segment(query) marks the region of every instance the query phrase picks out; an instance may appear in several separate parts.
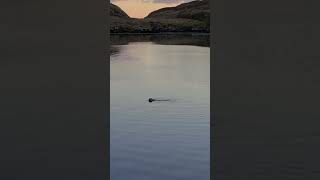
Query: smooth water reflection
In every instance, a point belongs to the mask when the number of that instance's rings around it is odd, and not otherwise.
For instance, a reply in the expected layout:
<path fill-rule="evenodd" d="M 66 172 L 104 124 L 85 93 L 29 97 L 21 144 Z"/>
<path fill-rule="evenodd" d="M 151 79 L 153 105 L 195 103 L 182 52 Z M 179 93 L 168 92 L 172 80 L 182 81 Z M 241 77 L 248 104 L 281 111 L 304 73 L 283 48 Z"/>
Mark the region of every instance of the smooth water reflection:
<path fill-rule="evenodd" d="M 111 126 L 110 130 L 111 136 L 111 180 L 118 180 L 130 179 L 135 180 L 209 180 L 210 156 L 210 128 L 209 124 L 210 104 L 210 50 L 204 42 L 201 47 L 198 40 L 193 46 L 192 44 L 194 37 L 164 36 L 131 37 L 127 36 L 116 37 L 112 37 L 113 45 L 111 49 L 110 61 L 111 105 Z M 150 103 L 146 100 L 150 97 L 170 99 L 171 101 Z M 205 40 L 210 38 L 207 36 L 201 36 Z M 184 45 L 173 45 L 182 43 Z"/>

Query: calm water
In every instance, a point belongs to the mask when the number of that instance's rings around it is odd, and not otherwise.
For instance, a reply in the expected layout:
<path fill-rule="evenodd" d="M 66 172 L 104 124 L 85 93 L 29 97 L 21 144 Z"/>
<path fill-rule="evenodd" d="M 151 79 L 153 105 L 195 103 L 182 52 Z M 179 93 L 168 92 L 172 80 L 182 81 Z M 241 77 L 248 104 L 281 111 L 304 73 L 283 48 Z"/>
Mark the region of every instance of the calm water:
<path fill-rule="evenodd" d="M 113 36 L 110 61 L 111 71 L 111 130 L 111 180 L 209 180 L 210 156 L 210 129 L 209 125 L 210 103 L 210 54 L 207 40 L 208 36 L 195 37 L 157 36 L 131 37 L 127 36 Z M 147 102 L 148 97 L 170 99 L 168 102 L 155 102 L 151 103 Z"/>

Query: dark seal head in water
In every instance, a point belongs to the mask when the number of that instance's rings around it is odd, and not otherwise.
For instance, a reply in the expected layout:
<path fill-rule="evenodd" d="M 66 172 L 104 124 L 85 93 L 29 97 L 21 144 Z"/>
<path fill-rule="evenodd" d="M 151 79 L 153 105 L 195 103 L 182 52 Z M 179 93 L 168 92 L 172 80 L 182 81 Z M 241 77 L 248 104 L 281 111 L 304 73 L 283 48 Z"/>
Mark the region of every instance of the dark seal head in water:
<path fill-rule="evenodd" d="M 154 101 L 171 101 L 168 99 L 159 99 L 149 98 L 148 100 L 150 103 Z"/>

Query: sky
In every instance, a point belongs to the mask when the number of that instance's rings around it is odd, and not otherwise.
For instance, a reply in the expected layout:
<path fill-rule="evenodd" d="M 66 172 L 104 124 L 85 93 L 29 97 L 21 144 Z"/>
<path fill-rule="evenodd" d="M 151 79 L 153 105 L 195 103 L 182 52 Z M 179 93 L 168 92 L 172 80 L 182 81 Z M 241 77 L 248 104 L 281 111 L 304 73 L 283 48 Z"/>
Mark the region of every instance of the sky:
<path fill-rule="evenodd" d="M 194 0 L 111 0 L 112 3 L 118 6 L 127 13 L 130 17 L 137 18 L 143 18 L 153 11 L 156 10 L 166 7 L 173 7 L 178 5 L 182 3 L 193 1 Z"/>

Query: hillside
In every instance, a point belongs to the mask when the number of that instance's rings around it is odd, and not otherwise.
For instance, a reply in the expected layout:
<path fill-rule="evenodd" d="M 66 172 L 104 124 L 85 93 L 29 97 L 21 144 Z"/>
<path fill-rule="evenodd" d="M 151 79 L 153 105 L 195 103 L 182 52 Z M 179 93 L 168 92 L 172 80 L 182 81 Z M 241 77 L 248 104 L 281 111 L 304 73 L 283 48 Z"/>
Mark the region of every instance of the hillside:
<path fill-rule="evenodd" d="M 155 11 L 151 13 L 144 19 L 139 19 L 131 18 L 122 10 L 118 6 L 111 4 L 110 6 L 111 26 L 110 33 L 154 33 L 177 32 L 195 32 L 208 33 L 210 30 L 209 22 L 210 22 L 209 0 L 198 0 L 189 3 L 185 3 L 173 8 L 165 8 Z"/>
<path fill-rule="evenodd" d="M 110 16 L 113 17 L 125 18 L 129 18 L 129 16 L 119 7 L 111 3 L 110 4 Z"/>
<path fill-rule="evenodd" d="M 209 23 L 210 19 L 210 9 L 209 0 L 198 0 L 187 3 L 184 3 L 175 7 L 171 7 L 160 9 L 150 13 L 146 18 L 153 18 L 160 19 L 175 18 L 190 19 L 202 21 Z"/>

